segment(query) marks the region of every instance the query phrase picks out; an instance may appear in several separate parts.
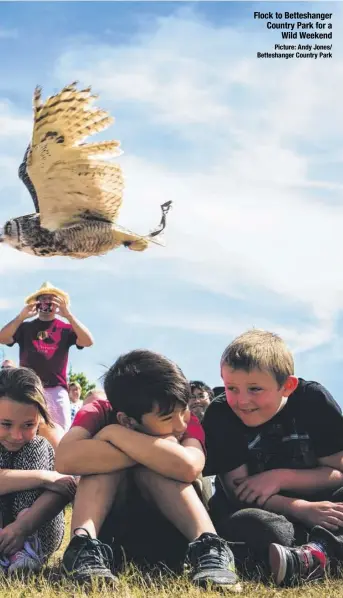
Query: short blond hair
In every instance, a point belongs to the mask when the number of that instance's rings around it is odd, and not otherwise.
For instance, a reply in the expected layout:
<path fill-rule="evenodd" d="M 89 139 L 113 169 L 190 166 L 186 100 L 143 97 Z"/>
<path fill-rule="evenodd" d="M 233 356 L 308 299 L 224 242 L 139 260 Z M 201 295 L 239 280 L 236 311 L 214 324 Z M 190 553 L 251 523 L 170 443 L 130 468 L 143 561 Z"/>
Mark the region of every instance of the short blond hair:
<path fill-rule="evenodd" d="M 279 386 L 282 386 L 290 375 L 294 375 L 294 362 L 292 354 L 281 337 L 274 333 L 259 329 L 253 329 L 245 332 L 232 341 L 226 348 L 221 358 L 220 367 L 226 365 L 235 370 L 241 369 L 247 371 L 258 369 L 262 371 L 267 371 L 274 376 Z"/>

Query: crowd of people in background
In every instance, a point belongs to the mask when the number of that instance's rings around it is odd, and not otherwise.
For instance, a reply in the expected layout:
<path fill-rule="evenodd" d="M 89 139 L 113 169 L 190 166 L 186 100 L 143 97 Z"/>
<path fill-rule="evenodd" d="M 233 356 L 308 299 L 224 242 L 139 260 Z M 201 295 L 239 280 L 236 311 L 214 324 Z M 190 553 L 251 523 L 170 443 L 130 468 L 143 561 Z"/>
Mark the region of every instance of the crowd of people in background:
<path fill-rule="evenodd" d="M 0 343 L 10 346 L 19 344 L 19 366 L 5 358 L 0 369 L 0 575 L 40 570 L 61 543 L 64 532 L 64 507 L 72 501 L 71 537 L 62 559 L 62 573 L 79 584 L 97 579 L 116 585 L 118 573 L 128 559 L 143 567 L 162 564 L 177 572 L 187 564 L 191 579 L 195 585 L 241 590 L 240 579 L 272 580 L 281 587 L 340 575 L 343 553 L 343 417 L 339 405 L 321 384 L 295 377 L 293 356 L 278 334 L 262 330 L 249 330 L 230 342 L 218 363 L 223 385 L 212 388 L 201 380 L 187 380 L 179 366 L 163 355 L 147 350 L 134 350 L 120 356 L 104 375 L 103 388 L 93 389 L 83 397 L 80 383 L 66 377 L 69 350 L 74 344 L 79 350 L 93 345 L 93 336 L 71 312 L 69 294 L 48 283 L 29 296 L 22 311 L 0 330 Z"/>

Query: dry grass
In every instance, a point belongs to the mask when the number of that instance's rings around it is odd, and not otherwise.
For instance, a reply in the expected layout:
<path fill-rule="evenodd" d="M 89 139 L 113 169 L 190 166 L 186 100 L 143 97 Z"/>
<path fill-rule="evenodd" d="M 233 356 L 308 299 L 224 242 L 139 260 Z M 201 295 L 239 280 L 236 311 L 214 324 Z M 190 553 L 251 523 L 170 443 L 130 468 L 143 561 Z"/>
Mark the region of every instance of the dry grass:
<path fill-rule="evenodd" d="M 68 534 L 66 534 L 62 547 L 45 571 L 39 576 L 23 581 L 15 579 L 5 579 L 0 582 L 0 598 L 77 598 L 97 596 L 101 595 L 105 598 L 116 596 L 116 598 L 195 598 L 218 598 L 218 592 L 210 591 L 205 592 L 197 589 L 190 585 L 185 577 L 169 577 L 163 576 L 150 578 L 146 574 L 142 575 L 137 569 L 131 568 L 119 577 L 119 583 L 116 591 L 109 587 L 99 587 L 95 584 L 93 588 L 84 589 L 78 588 L 60 576 L 60 559 L 68 542 Z M 247 598 L 306 598 L 343 598 L 343 581 L 328 581 L 321 583 L 311 584 L 298 589 L 287 589 L 281 590 L 276 587 L 253 583 L 242 583 L 243 590 L 240 596 Z M 70 517 L 70 509 L 67 513 L 68 524 Z"/>

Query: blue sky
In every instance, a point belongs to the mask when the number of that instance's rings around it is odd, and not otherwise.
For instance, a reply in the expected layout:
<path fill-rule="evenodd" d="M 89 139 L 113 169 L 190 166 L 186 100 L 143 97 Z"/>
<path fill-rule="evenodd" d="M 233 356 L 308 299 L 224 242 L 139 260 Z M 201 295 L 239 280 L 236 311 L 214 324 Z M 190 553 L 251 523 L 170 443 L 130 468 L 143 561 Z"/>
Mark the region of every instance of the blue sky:
<path fill-rule="evenodd" d="M 18 2 L 0 4 L 0 157 L 0 221 L 32 211 L 29 195 L 17 177 L 17 169 L 31 134 L 31 97 L 36 84 L 42 85 L 44 97 L 76 79 L 99 94 L 98 106 L 111 111 L 117 121 L 101 137 L 120 139 L 124 153 L 119 159 L 127 182 L 119 223 L 145 235 L 160 221 L 160 204 L 171 199 L 175 202 L 165 235 L 166 247 L 152 247 L 141 255 L 120 248 L 104 257 L 79 261 L 55 258 L 34 258 L 1 246 L 0 261 L 0 323 L 7 323 L 22 308 L 24 298 L 47 280 L 70 292 L 74 314 L 92 330 L 96 345 L 78 354 L 74 349 L 70 354 L 73 370 L 83 369 L 94 382 L 120 353 L 142 346 L 159 351 L 178 362 L 188 377 L 202 379 L 214 386 L 220 383 L 218 363 L 223 349 L 236 335 L 253 326 L 280 332 L 295 352 L 296 374 L 325 383 L 341 404 L 341 373 L 343 354 L 343 299 L 342 182 L 343 88 L 342 8 L 339 2 L 298 3 L 202 2 Z M 279 35 L 252 18 L 255 10 L 290 10 L 333 13 L 334 58 L 326 61 L 288 61 L 256 60 L 256 52 L 271 50 Z M 5 350 L 7 356 L 17 359 L 17 347 Z"/>

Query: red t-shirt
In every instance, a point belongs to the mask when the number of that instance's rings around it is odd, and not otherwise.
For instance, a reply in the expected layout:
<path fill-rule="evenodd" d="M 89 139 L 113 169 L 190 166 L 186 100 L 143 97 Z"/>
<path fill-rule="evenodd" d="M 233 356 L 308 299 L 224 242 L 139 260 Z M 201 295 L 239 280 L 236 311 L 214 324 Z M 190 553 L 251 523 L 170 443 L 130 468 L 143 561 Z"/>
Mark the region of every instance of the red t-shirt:
<path fill-rule="evenodd" d="M 68 355 L 69 349 L 72 345 L 76 345 L 76 335 L 71 326 L 58 319 L 45 322 L 37 318 L 34 320 L 20 324 L 13 338 L 14 342 L 9 345 L 19 344 L 19 348 L 20 366 L 32 369 L 40 378 L 45 387 L 50 387 L 61 386 L 67 388 L 67 371 Z"/>
<path fill-rule="evenodd" d="M 82 408 L 76 415 L 72 424 L 72 427 L 78 426 L 84 428 L 93 436 L 103 428 L 108 425 L 114 422 L 112 416 L 111 418 L 113 412 L 110 403 L 106 400 L 95 400 Z M 185 433 L 182 439 L 193 438 L 198 440 L 201 444 L 205 453 L 205 433 L 197 417 L 192 414 Z"/>

